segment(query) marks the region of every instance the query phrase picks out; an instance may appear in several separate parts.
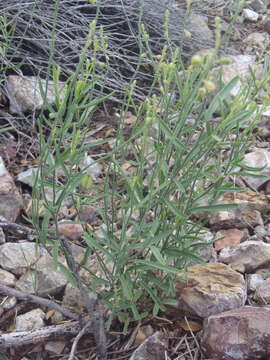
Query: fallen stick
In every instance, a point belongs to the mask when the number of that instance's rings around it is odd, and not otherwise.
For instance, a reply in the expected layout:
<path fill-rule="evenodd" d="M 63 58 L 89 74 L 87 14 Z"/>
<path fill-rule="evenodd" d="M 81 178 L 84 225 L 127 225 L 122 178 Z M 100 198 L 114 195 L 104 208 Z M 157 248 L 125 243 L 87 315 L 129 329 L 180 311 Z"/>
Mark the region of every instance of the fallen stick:
<path fill-rule="evenodd" d="M 25 293 L 21 291 L 17 290 L 14 289 L 8 286 L 4 283 L 0 281 L 0 294 L 9 296 L 13 296 L 22 301 L 34 303 L 38 305 L 44 306 L 59 312 L 61 313 L 68 318 L 72 319 L 73 320 L 81 321 L 81 315 L 75 313 L 59 305 L 53 301 L 37 296 Z"/>
<path fill-rule="evenodd" d="M 77 347 L 78 343 L 82 336 L 86 334 L 87 330 L 90 325 L 91 320 L 90 319 L 88 324 L 87 322 L 86 324 L 77 335 L 73 342 L 72 346 L 68 360 L 73 360 L 75 356 L 75 354 Z"/>
<path fill-rule="evenodd" d="M 81 329 L 81 323 L 78 321 L 74 321 L 63 324 L 49 326 L 34 330 L 28 331 L 14 332 L 0 335 L 0 348 L 18 347 L 31 344 L 43 343 L 50 340 L 54 340 L 62 336 L 77 336 Z M 84 334 L 93 334 L 92 322 L 90 321 L 87 328 L 84 330 Z"/>

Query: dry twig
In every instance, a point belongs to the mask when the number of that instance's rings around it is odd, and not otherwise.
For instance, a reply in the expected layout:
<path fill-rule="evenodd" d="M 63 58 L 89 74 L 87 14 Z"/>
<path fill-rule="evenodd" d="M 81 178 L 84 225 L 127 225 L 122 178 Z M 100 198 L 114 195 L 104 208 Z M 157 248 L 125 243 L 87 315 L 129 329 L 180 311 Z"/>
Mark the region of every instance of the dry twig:
<path fill-rule="evenodd" d="M 81 316 L 59 305 L 53 301 L 51 300 L 45 299 L 41 297 L 25 293 L 21 291 L 17 290 L 14 289 L 8 286 L 4 283 L 0 281 L 0 294 L 9 296 L 13 296 L 20 300 L 37 304 L 52 309 L 61 313 L 68 318 L 72 319 L 73 320 L 81 321 Z"/>
<path fill-rule="evenodd" d="M 81 328 L 81 322 L 77 321 L 73 321 L 63 324 L 57 325 L 53 325 L 35 330 L 29 331 L 14 332 L 0 335 L 0 347 L 3 348 L 18 347 L 27 345 L 32 344 L 43 343 L 50 340 L 54 340 L 62 336 L 75 336 L 80 332 Z M 93 334 L 93 329 L 91 326 L 92 323 L 90 322 L 84 333 Z"/>

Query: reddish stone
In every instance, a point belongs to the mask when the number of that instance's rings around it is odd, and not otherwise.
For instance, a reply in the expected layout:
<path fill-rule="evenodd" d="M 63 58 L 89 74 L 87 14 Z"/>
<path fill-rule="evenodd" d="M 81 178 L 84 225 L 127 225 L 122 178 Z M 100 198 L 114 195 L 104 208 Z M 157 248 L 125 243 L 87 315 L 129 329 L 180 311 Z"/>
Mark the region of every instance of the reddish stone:
<path fill-rule="evenodd" d="M 206 356 L 218 360 L 253 360 L 262 359 L 270 355 L 270 310 L 262 307 L 243 306 L 243 307 L 211 316 L 203 322 L 204 324 L 201 347 Z"/>
<path fill-rule="evenodd" d="M 237 229 L 229 229 L 227 230 L 221 230 L 216 233 L 216 238 L 222 238 L 224 239 L 217 240 L 214 245 L 216 251 L 217 250 L 218 251 L 224 248 L 229 247 L 235 246 L 241 243 L 241 242 L 245 236 L 245 232 Z"/>

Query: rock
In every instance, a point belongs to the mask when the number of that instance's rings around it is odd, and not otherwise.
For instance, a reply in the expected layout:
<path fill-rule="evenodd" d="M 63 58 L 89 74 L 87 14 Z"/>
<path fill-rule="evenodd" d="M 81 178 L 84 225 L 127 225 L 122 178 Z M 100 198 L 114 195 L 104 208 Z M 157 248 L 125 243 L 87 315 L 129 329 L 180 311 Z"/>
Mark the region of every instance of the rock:
<path fill-rule="evenodd" d="M 197 36 L 195 37 L 200 37 L 203 44 L 208 44 L 206 43 L 212 44 L 213 42 L 213 34 L 211 30 L 209 28 L 207 22 L 207 17 L 206 17 L 202 15 L 192 12 L 187 20 L 188 26 L 188 30 L 191 34 Z"/>
<path fill-rule="evenodd" d="M 80 224 L 71 223 L 70 220 L 62 220 L 58 225 L 58 230 L 60 235 L 64 235 L 66 237 L 70 240 L 76 241 L 81 239 L 82 236 L 84 231 L 82 225 Z M 54 229 L 55 227 L 51 228 Z"/>
<path fill-rule="evenodd" d="M 237 208 L 233 210 L 229 210 L 219 211 L 211 214 L 209 221 L 213 228 L 233 228 L 235 227 L 240 228 L 244 228 L 248 226 L 254 227 L 257 225 L 263 225 L 263 221 L 260 213 L 266 213 L 269 209 L 269 197 L 266 195 L 260 194 L 256 192 L 250 191 L 239 193 L 225 193 L 215 204 L 238 204 Z"/>
<path fill-rule="evenodd" d="M 266 19 L 266 20 L 264 24 L 265 31 L 269 34 L 270 34 L 270 18 Z"/>
<path fill-rule="evenodd" d="M 35 265 L 35 270 L 28 270 L 26 274 L 22 275 L 16 283 L 16 288 L 27 293 L 33 294 L 34 293 L 41 295 L 48 294 L 53 295 L 64 289 L 67 283 L 67 280 L 63 273 L 58 269 L 56 268 L 52 257 L 48 253 L 37 261 Z"/>
<path fill-rule="evenodd" d="M 65 320 L 65 318 L 63 314 L 59 312 L 55 311 L 51 318 L 52 325 L 53 324 L 57 324 Z"/>
<path fill-rule="evenodd" d="M 23 201 L 21 196 L 19 192 L 14 183 L 13 179 L 5 167 L 4 162 L 0 155 L 0 216 L 4 217 L 11 222 L 15 222 L 22 209 L 23 205 Z"/>
<path fill-rule="evenodd" d="M 267 266 L 267 268 L 259 268 L 256 272 L 256 274 L 258 274 L 262 276 L 264 280 L 265 279 L 266 279 L 270 278 L 270 270 Z"/>
<path fill-rule="evenodd" d="M 15 276 L 11 273 L 5 270 L 1 269 L 0 270 L 0 281 L 5 283 L 9 286 L 14 287 L 15 285 L 16 280 Z"/>
<path fill-rule="evenodd" d="M 151 325 L 146 325 L 144 326 L 140 326 L 140 328 L 138 330 L 136 337 L 134 341 L 133 346 L 138 346 L 142 344 L 145 340 L 154 334 L 154 331 Z"/>
<path fill-rule="evenodd" d="M 247 51 L 250 50 L 250 51 L 255 47 L 262 49 L 265 47 L 265 42 L 269 36 L 267 33 L 253 32 L 246 37 L 243 42 L 247 45 L 248 48 L 246 49 Z"/>
<path fill-rule="evenodd" d="M 203 231 L 198 235 L 202 238 L 198 240 L 194 240 L 193 245 L 194 245 L 194 249 L 196 249 L 196 253 L 200 258 L 206 262 L 214 262 L 217 260 L 217 256 L 215 251 L 213 247 L 213 241 L 214 237 L 212 233 L 208 231 L 204 232 Z M 190 265 L 194 265 L 198 263 L 199 262 L 191 262 Z M 202 244 L 200 247 L 200 243 Z"/>
<path fill-rule="evenodd" d="M 256 12 L 252 10 L 246 8 L 245 10 L 244 8 L 242 13 L 245 20 L 252 22 L 257 22 L 259 18 L 259 14 Z"/>
<path fill-rule="evenodd" d="M 0 228 L 0 245 L 5 243 L 6 239 L 5 238 L 5 234 L 2 228 Z"/>
<path fill-rule="evenodd" d="M 32 331 L 30 330 L 38 329 L 45 326 L 43 320 L 45 316 L 45 313 L 40 309 L 36 309 L 21 315 L 16 316 L 16 326 L 15 324 L 16 331 Z"/>
<path fill-rule="evenodd" d="M 136 349 L 132 355 L 129 360 L 163 360 L 167 359 L 166 352 L 166 350 L 168 346 L 168 340 L 165 334 L 160 332 L 156 332 L 146 340 Z"/>
<path fill-rule="evenodd" d="M 265 2 L 262 0 L 254 0 L 249 4 L 252 9 L 253 10 L 258 12 L 262 12 L 266 11 L 267 8 Z"/>
<path fill-rule="evenodd" d="M 41 251 L 39 247 L 35 243 L 23 242 L 21 243 L 6 243 L 0 246 L 0 266 L 4 269 L 13 273 L 17 275 L 21 275 L 24 271 L 35 263 L 45 251 Z"/>
<path fill-rule="evenodd" d="M 252 151 L 252 152 L 245 154 L 243 161 L 244 165 L 251 167 L 263 168 L 262 170 L 258 171 L 256 171 L 256 173 L 267 176 L 264 178 L 250 177 L 246 178 L 247 182 L 253 187 L 256 189 L 258 189 L 264 185 L 270 178 L 270 153 L 267 149 L 261 148 L 257 148 Z"/>
<path fill-rule="evenodd" d="M 98 215 L 99 215 L 95 208 L 95 207 L 88 205 L 83 205 L 79 208 L 78 215 L 78 220 L 87 224 L 91 224 L 92 225 L 97 223 L 98 221 Z"/>
<path fill-rule="evenodd" d="M 27 112 L 31 112 L 43 108 L 44 102 L 40 88 L 40 84 L 45 93 L 46 87 L 46 80 L 44 80 L 34 76 L 25 76 L 9 75 L 7 77 L 7 81 L 5 85 L 6 91 L 10 104 L 10 112 L 13 114 L 21 114 Z M 54 82 L 49 80 L 47 86 L 47 91 L 46 98 L 48 103 L 51 104 L 55 102 L 55 89 Z M 64 83 L 59 82 L 59 94 L 61 99 L 65 98 L 64 97 Z"/>
<path fill-rule="evenodd" d="M 18 174 L 16 180 L 27 185 L 31 187 L 33 187 L 34 183 L 35 177 L 37 174 L 38 169 L 36 168 L 31 168 Z"/>
<path fill-rule="evenodd" d="M 270 278 L 264 280 L 261 284 L 257 286 L 256 291 L 254 295 L 254 299 L 260 304 L 270 304 Z"/>
<path fill-rule="evenodd" d="M 5 299 L 1 305 L 1 306 L 4 311 L 8 311 L 14 308 L 17 304 L 17 298 L 13 296 L 9 296 L 6 298 Z"/>
<path fill-rule="evenodd" d="M 57 356 L 61 355 L 64 349 L 67 344 L 66 342 L 62 341 L 48 341 L 50 342 L 46 342 L 45 347 L 45 351 L 46 351 L 52 356 Z"/>
<path fill-rule="evenodd" d="M 80 166 L 81 171 L 85 172 L 86 174 L 90 175 L 93 180 L 97 180 L 97 179 L 100 175 L 102 171 L 102 166 L 93 159 L 86 153 L 83 160 L 81 162 L 79 166 Z"/>
<path fill-rule="evenodd" d="M 204 323 L 201 346 L 203 351 L 207 356 L 217 360 L 251 360 L 262 359 L 270 355 L 270 350 L 269 346 L 270 340 L 270 310 L 260 307 L 255 307 L 245 306 L 237 309 L 210 316 Z"/>
<path fill-rule="evenodd" d="M 255 236 L 261 240 L 268 234 L 264 226 L 259 225 L 255 227 L 254 230 Z"/>
<path fill-rule="evenodd" d="M 258 274 L 251 274 L 247 276 L 248 282 L 247 281 L 248 291 L 255 292 L 258 286 L 262 284 L 264 281 L 264 279 L 262 275 Z"/>
<path fill-rule="evenodd" d="M 264 193 L 267 195 L 269 195 L 270 193 L 270 181 L 267 181 L 264 186 L 263 189 Z"/>
<path fill-rule="evenodd" d="M 218 238 L 223 238 L 214 242 L 216 243 L 214 245 L 216 251 L 222 250 L 223 248 L 230 247 L 240 244 L 246 236 L 245 232 L 238 229 L 230 229 L 226 230 L 221 230 L 216 233 L 215 237 Z"/>
<path fill-rule="evenodd" d="M 78 288 L 74 286 L 70 283 L 68 283 L 65 289 L 65 291 L 62 303 L 64 307 L 65 306 L 68 307 L 75 308 L 78 310 L 82 310 L 85 308 L 85 304 L 83 299 Z"/>
<path fill-rule="evenodd" d="M 268 266 L 270 263 L 270 244 L 267 244 L 261 241 L 247 241 L 236 246 L 231 248 L 226 248 L 221 251 L 219 257 L 219 261 L 230 265 L 231 268 L 242 273 L 252 273 L 257 269 L 264 266 Z"/>
<path fill-rule="evenodd" d="M 222 66 L 222 81 L 225 85 L 238 75 L 240 80 L 231 91 L 231 96 L 236 96 L 239 92 L 243 83 L 244 83 L 251 78 L 250 68 L 252 69 L 256 77 L 259 78 L 262 72 L 262 66 L 256 63 L 256 57 L 252 55 L 238 55 L 234 56 L 226 56 L 230 59 L 230 64 Z M 213 70 L 214 77 L 216 72 L 220 73 L 220 67 Z"/>
<path fill-rule="evenodd" d="M 210 263 L 202 265 L 197 265 L 189 267 L 187 271 L 187 281 L 184 287 L 182 282 L 176 281 L 175 286 L 180 308 L 188 313 L 195 314 L 203 318 L 228 310 L 236 308 L 244 305 L 246 298 L 245 282 L 243 276 L 230 268 L 230 267 L 220 263 Z"/>

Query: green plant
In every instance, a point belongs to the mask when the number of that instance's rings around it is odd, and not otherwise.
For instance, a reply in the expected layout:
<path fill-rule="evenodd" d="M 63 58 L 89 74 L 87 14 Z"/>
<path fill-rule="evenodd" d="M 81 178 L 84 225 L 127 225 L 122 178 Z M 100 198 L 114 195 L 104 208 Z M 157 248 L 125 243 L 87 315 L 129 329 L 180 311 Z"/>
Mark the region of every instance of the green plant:
<path fill-rule="evenodd" d="M 166 47 L 160 56 L 153 55 L 148 44 L 148 36 L 142 27 L 139 35 L 147 50 L 143 55 L 152 60 L 154 73 L 152 90 L 142 104 L 134 102 L 133 91 L 136 84 L 132 82 L 126 92 L 120 115 L 119 123 L 112 150 L 98 160 L 106 169 L 103 185 L 95 184 L 79 165 L 84 155 L 93 146 L 104 144 L 112 139 L 96 142 L 90 146 L 84 141 L 89 125 L 89 120 L 97 105 L 107 98 L 93 98 L 93 89 L 96 84 L 95 69 L 98 60 L 93 56 L 90 64 L 83 51 L 75 74 L 70 77 L 66 83 L 64 95 L 59 92 L 59 68 L 53 68 L 56 96 L 55 108 L 46 104 L 51 114 L 49 118 L 43 114 L 39 117 L 40 150 L 41 161 L 38 169 L 34 190 L 34 200 L 32 221 L 36 228 L 41 242 L 49 244 L 55 260 L 72 283 L 76 285 L 71 269 L 62 265 L 57 259 L 62 252 L 59 240 L 58 223 L 59 213 L 65 200 L 69 197 L 78 210 L 83 203 L 96 206 L 105 225 L 101 235 L 86 227 L 83 238 L 86 247 L 84 261 L 79 265 L 91 275 L 91 282 L 87 284 L 89 291 L 96 293 L 104 304 L 112 311 L 108 326 L 115 317 L 124 323 L 125 330 L 130 322 L 147 316 L 150 311 L 156 314 L 170 304 L 174 304 L 174 282 L 176 277 L 184 276 L 185 268 L 193 261 L 202 262 L 195 252 L 204 227 L 191 219 L 198 210 L 207 212 L 231 208 L 227 204 L 215 205 L 214 201 L 227 191 L 242 191 L 226 179 L 235 172 L 250 142 L 254 122 L 249 121 L 256 111 L 252 100 L 260 89 L 254 78 L 233 98 L 229 95 L 239 78 L 234 79 L 221 88 L 211 78 L 211 70 L 215 56 L 205 61 L 195 58 L 185 70 L 179 51 Z M 130 107 L 137 118 L 130 135 L 127 139 L 124 132 L 124 120 L 126 112 Z M 100 46 L 94 34 L 95 24 L 91 24 L 86 46 Z M 90 256 L 94 257 L 98 264 L 96 269 L 90 268 L 87 262 Z M 127 162 L 132 166 L 132 173 L 126 172 L 122 165 Z M 46 191 L 48 187 L 52 189 L 53 199 L 46 199 Z M 153 305 L 150 309 L 145 308 L 143 302 L 150 298 Z M 89 189 L 97 190 L 98 195 L 87 195 Z M 41 202 L 45 206 L 41 217 L 39 209 Z M 221 41 L 217 36 L 216 54 Z M 160 94 L 155 93 L 156 85 L 160 86 Z M 206 199 L 209 205 L 202 205 Z M 49 230 L 53 224 L 56 230 Z M 167 58 L 168 51 L 172 55 Z"/>

